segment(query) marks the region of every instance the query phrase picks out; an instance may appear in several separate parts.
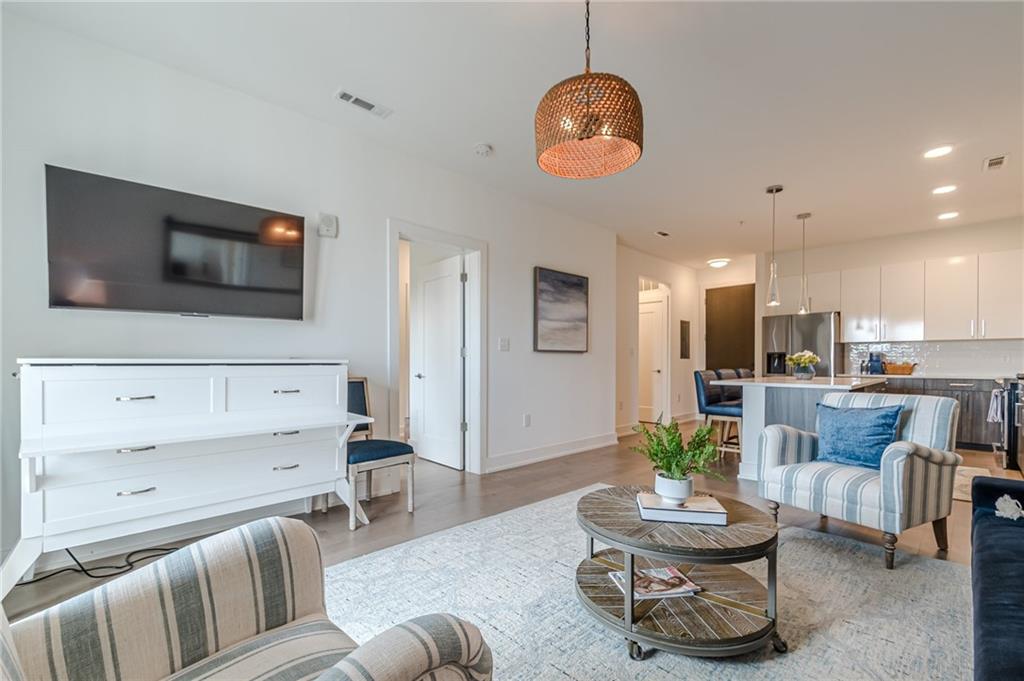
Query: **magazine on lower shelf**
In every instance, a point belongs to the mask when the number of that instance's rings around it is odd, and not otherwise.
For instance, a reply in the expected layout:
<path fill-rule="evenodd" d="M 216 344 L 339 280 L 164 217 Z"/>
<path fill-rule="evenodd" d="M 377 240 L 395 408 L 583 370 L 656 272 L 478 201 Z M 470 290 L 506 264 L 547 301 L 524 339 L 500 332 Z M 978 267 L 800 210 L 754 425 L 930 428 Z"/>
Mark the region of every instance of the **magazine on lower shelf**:
<path fill-rule="evenodd" d="M 634 600 L 641 600 L 691 596 L 700 591 L 701 587 L 697 585 L 677 569 L 673 567 L 644 569 L 636 572 L 634 578 Z M 609 576 L 619 589 L 625 594 L 626 577 L 624 571 L 612 571 Z"/>

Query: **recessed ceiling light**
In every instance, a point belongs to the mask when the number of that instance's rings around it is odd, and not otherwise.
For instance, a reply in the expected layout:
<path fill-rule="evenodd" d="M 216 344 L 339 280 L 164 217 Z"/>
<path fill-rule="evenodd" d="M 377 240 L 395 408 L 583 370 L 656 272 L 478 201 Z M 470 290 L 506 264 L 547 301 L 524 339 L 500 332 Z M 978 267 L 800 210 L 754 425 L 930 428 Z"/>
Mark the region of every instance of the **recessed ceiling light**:
<path fill-rule="evenodd" d="M 956 191 L 957 187 L 956 185 L 947 185 L 938 187 L 932 190 L 932 194 L 936 195 L 947 194 Z"/>
<path fill-rule="evenodd" d="M 707 260 L 708 265 L 713 268 L 722 268 L 728 265 L 732 261 L 728 258 L 716 258 Z"/>
<path fill-rule="evenodd" d="M 661 237 L 668 237 L 671 235 L 670 234 L 664 231 L 656 231 L 655 234 Z"/>
<path fill-rule="evenodd" d="M 937 216 L 939 220 L 948 220 L 956 218 L 959 216 L 959 212 L 955 211 L 948 212 L 942 213 Z"/>
<path fill-rule="evenodd" d="M 943 145 L 926 151 L 923 155 L 926 159 L 938 158 L 947 155 L 953 151 L 953 147 L 949 145 Z"/>

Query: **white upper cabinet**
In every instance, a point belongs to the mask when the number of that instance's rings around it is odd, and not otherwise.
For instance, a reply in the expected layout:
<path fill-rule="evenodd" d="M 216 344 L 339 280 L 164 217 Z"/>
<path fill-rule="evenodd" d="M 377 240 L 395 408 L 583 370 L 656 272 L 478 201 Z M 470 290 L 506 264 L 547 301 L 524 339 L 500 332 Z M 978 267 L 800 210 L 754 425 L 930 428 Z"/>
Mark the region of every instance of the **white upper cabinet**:
<path fill-rule="evenodd" d="M 841 293 L 840 308 L 842 327 L 842 342 L 869 342 L 878 341 L 880 336 L 880 267 L 868 267 L 841 271 Z"/>
<path fill-rule="evenodd" d="M 811 312 L 827 312 L 841 310 L 841 275 L 839 271 L 811 273 L 807 275 L 808 294 Z"/>
<path fill-rule="evenodd" d="M 978 256 L 978 337 L 992 339 L 1003 339 L 1024 338 L 1024 249 L 993 253 L 983 253 Z"/>
<path fill-rule="evenodd" d="M 978 306 L 978 255 L 970 255 L 930 259 L 925 262 L 925 340 L 937 340 L 970 339 L 980 337 L 977 318 Z"/>
<path fill-rule="evenodd" d="M 925 297 L 925 261 L 917 261 L 883 265 L 881 269 L 880 304 L 880 318 L 881 324 L 880 341 L 919 341 L 924 339 Z"/>

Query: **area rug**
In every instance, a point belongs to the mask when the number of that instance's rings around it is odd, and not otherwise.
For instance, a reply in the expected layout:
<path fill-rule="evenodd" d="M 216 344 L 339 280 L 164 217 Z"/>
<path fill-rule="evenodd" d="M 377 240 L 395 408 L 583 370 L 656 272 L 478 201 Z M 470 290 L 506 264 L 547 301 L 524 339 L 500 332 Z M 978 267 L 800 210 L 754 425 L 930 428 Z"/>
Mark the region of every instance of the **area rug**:
<path fill-rule="evenodd" d="M 450 612 L 477 624 L 493 651 L 496 680 L 613 681 L 617 680 L 832 679 L 969 679 L 972 675 L 970 578 L 967 566 L 897 552 L 897 569 L 884 570 L 882 548 L 800 528 L 783 528 L 779 552 L 780 630 L 790 646 L 787 655 L 776 654 L 769 646 L 759 652 L 728 659 L 703 659 L 658 652 L 644 662 L 629 659 L 624 641 L 592 619 L 575 598 L 573 573 L 584 552 L 584 535 L 575 522 L 575 501 L 594 486 L 429 535 L 327 568 L 327 607 L 330 618 L 360 643 L 410 617 L 432 612 Z M 764 560 L 745 568 L 763 580 Z"/>
<path fill-rule="evenodd" d="M 954 492 L 953 499 L 961 501 L 971 502 L 971 487 L 973 478 L 979 476 L 991 476 L 992 474 L 988 469 L 976 467 L 959 466 L 956 471 L 954 486 Z"/>

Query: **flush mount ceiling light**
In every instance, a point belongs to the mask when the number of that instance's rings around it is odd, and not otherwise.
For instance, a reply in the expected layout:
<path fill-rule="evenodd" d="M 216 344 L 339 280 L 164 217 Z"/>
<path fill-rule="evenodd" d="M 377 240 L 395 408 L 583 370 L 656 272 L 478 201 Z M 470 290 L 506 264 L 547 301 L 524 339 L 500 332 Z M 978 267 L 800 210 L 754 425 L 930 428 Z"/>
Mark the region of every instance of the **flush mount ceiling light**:
<path fill-rule="evenodd" d="M 585 23 L 585 69 L 583 73 L 557 83 L 544 95 L 537 108 L 535 119 L 536 156 L 539 167 L 548 174 L 571 179 L 585 179 L 603 177 L 617 173 L 631 166 L 639 160 L 643 146 L 643 116 L 641 103 L 635 90 L 625 79 L 609 73 L 592 73 L 590 66 L 590 1 L 586 0 Z"/>
<path fill-rule="evenodd" d="M 951 145 L 944 145 L 928 150 L 923 154 L 924 158 L 929 159 L 937 158 L 945 156 L 952 152 L 953 148 Z"/>
<path fill-rule="evenodd" d="M 801 213 L 796 216 L 802 223 L 802 237 L 801 260 L 802 267 L 801 276 L 801 290 L 799 302 L 798 314 L 803 315 L 810 313 L 810 306 L 807 288 L 806 263 L 806 220 L 811 217 L 811 213 Z"/>
<path fill-rule="evenodd" d="M 769 269 L 768 293 L 766 305 L 772 307 L 779 306 L 781 303 L 779 291 L 778 270 L 775 255 L 775 219 L 776 195 L 784 190 L 782 185 L 772 185 L 766 188 L 766 192 L 772 196 L 771 225 L 771 259 Z"/>
<path fill-rule="evenodd" d="M 959 212 L 955 211 L 946 212 L 942 213 L 937 216 L 939 220 L 948 220 L 957 218 L 959 216 Z"/>
<path fill-rule="evenodd" d="M 956 185 L 947 185 L 943 186 L 937 187 L 931 191 L 933 195 L 940 195 L 950 193 L 956 191 L 957 187 Z"/>
<path fill-rule="evenodd" d="M 729 258 L 716 258 L 714 259 L 710 259 L 706 261 L 709 266 L 713 268 L 722 268 L 727 266 L 731 261 Z"/>

